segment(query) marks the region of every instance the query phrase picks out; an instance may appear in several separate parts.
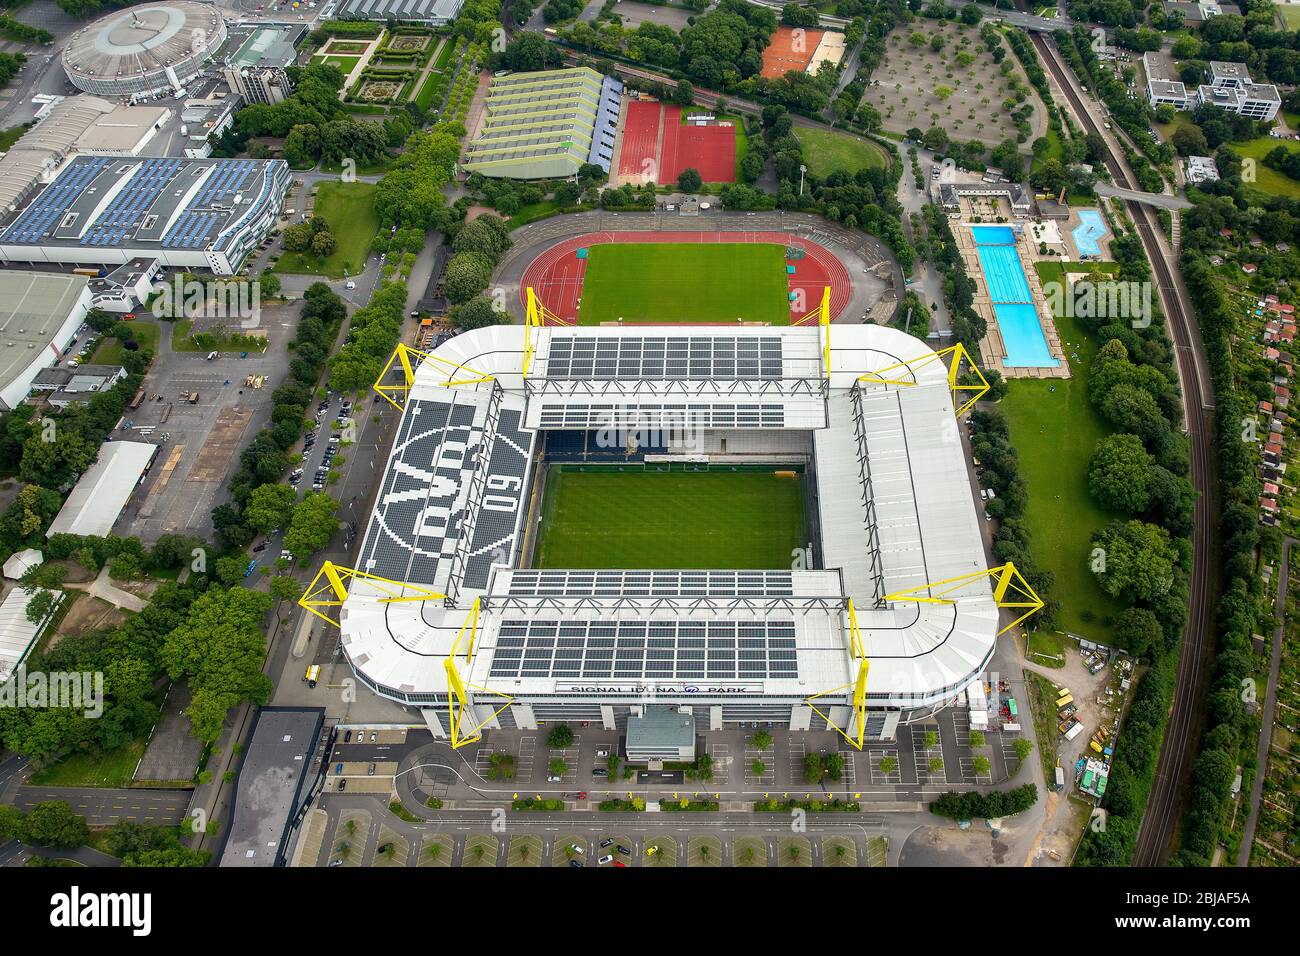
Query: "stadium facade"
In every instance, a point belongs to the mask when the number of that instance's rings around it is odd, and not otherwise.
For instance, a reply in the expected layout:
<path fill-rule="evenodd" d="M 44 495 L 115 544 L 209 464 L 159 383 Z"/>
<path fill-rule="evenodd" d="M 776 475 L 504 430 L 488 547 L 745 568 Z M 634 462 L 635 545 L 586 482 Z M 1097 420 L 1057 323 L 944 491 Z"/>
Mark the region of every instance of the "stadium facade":
<path fill-rule="evenodd" d="M 999 606 L 1011 606 L 1005 578 L 988 569 L 955 413 L 958 380 L 924 342 L 886 326 L 844 325 L 816 327 L 488 327 L 454 336 L 419 363 L 401 348 L 381 389 L 405 393 L 404 410 L 355 570 L 326 566 L 303 598 L 304 607 L 340 624 L 343 648 L 358 678 L 377 694 L 419 709 L 435 735 L 465 742 L 489 727 L 532 729 L 549 721 L 589 721 L 620 730 L 652 703 L 692 715 L 699 730 L 760 723 L 795 730 L 838 728 L 851 739 L 893 739 L 898 726 L 956 701 L 989 665 L 1001 627 Z M 546 469 L 596 446 L 630 468 L 718 468 L 753 462 L 802 467 L 809 480 L 814 541 L 786 567 L 767 570 L 529 569 Z"/>
<path fill-rule="evenodd" d="M 509 74 L 493 78 L 485 104 L 485 119 L 478 134 L 466 149 L 463 162 L 466 169 L 490 177 L 525 179 L 563 178 L 575 175 L 582 165 L 591 163 L 609 172 L 622 99 L 622 82 L 585 67 L 569 69 Z"/>
<path fill-rule="evenodd" d="M 281 160 L 190 159 L 94 156 L 77 156 L 0 230 L 0 260 L 8 262 L 119 266 L 138 258 L 156 258 L 164 267 L 207 268 L 220 275 L 234 275 L 278 221 L 290 180 L 288 164 Z"/>

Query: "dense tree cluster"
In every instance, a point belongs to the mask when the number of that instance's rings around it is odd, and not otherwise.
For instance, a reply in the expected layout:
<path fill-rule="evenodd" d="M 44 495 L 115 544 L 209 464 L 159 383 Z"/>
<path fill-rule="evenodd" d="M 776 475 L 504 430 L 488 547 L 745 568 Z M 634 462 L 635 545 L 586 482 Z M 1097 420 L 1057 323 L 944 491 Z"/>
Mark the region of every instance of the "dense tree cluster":
<path fill-rule="evenodd" d="M 943 794 L 930 804 L 930 810 L 935 815 L 961 820 L 999 818 L 1019 813 L 1033 806 L 1037 800 L 1037 788 L 1032 784 L 1026 784 L 1011 790 L 986 792 L 972 791 L 959 793 L 952 790 Z"/>
<path fill-rule="evenodd" d="M 350 124 L 358 123 L 348 115 L 337 97 L 345 79 L 343 73 L 334 65 L 315 64 L 304 67 L 288 67 L 294 91 L 278 104 L 252 104 L 237 112 L 233 124 L 213 141 L 213 155 L 231 157 L 244 150 L 251 137 L 264 136 L 286 138 L 286 145 L 294 151 L 296 160 L 304 164 L 321 157 L 326 147 L 339 148 L 347 141 L 362 145 L 365 134 L 359 134 Z M 294 138 L 290 134 L 296 127 L 303 127 Z M 327 138 L 325 130 L 328 125 L 330 130 Z"/>

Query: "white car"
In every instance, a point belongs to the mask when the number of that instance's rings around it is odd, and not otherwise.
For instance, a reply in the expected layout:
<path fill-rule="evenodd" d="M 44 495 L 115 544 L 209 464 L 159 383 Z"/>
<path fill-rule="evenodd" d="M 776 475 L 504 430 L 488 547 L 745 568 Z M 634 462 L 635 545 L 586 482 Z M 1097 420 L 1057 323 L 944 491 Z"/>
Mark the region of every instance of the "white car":
<path fill-rule="evenodd" d="M 612 855 L 606 854 L 598 859 L 598 865 L 605 865 L 611 863 L 614 859 Z"/>
<path fill-rule="evenodd" d="M 610 753 L 608 749 L 602 748 L 597 750 L 595 755 L 598 757 L 608 757 Z"/>

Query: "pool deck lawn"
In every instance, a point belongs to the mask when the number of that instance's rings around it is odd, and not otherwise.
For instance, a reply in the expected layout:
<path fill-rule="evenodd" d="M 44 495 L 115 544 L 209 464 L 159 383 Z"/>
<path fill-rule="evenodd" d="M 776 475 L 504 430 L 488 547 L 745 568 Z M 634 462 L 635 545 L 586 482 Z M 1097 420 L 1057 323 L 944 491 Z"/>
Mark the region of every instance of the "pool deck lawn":
<path fill-rule="evenodd" d="M 1096 583 L 1088 564 L 1092 534 L 1116 517 L 1099 508 L 1088 491 L 1087 468 L 1097 442 L 1111 432 L 1088 401 L 1089 370 L 1099 343 L 1069 317 L 1055 317 L 1073 374 L 1066 380 L 1015 380 L 1008 383 L 1008 393 L 1000 406 L 1009 423 L 1011 440 L 1018 452 L 1029 495 L 1025 518 L 1031 533 L 1030 549 L 1036 563 L 1056 576 L 1051 595 L 1062 604 L 1058 622 L 1063 629 L 1099 641 L 1111 643 L 1105 620 L 1123 611 L 1123 605 L 1105 593 Z M 1061 281 L 1063 268 L 1060 262 L 1038 263 L 1038 277 L 1044 282 Z"/>

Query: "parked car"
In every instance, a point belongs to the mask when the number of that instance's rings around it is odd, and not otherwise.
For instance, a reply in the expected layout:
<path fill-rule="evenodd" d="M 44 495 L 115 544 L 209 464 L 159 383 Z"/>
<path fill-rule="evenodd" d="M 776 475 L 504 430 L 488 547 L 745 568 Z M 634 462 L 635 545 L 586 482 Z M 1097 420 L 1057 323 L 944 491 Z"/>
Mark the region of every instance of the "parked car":
<path fill-rule="evenodd" d="M 601 848 L 606 848 L 613 845 L 614 842 L 613 839 L 608 838 L 601 841 L 600 844 Z"/>
<path fill-rule="evenodd" d="M 611 863 L 614 859 L 612 855 L 607 854 L 599 858 L 598 865 L 605 865 Z"/>

